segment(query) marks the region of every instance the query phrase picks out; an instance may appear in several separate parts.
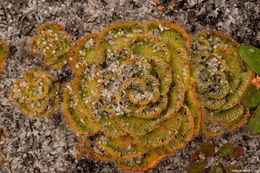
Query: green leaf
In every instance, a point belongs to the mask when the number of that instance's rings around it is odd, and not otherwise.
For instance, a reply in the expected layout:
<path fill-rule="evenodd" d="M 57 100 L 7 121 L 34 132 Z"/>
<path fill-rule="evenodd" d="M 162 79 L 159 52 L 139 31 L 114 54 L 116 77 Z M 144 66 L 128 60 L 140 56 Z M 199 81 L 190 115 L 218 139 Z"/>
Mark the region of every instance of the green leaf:
<path fill-rule="evenodd" d="M 223 173 L 223 168 L 222 170 L 221 166 L 211 166 L 210 169 L 210 173 Z"/>
<path fill-rule="evenodd" d="M 207 164 L 207 160 L 200 160 L 202 161 L 191 163 L 187 168 L 187 172 L 190 173 L 199 173 L 203 172 Z"/>
<path fill-rule="evenodd" d="M 248 124 L 249 130 L 251 135 L 260 135 L 260 105 L 259 105 L 256 111 L 250 119 Z"/>
<path fill-rule="evenodd" d="M 252 70 L 259 74 L 260 74 L 260 49 L 257 48 L 252 46 L 241 46 L 239 49 L 239 53 L 243 60 L 249 65 Z"/>
<path fill-rule="evenodd" d="M 257 107 L 260 103 L 260 89 L 257 89 L 256 86 L 252 85 L 247 89 L 247 90 L 245 94 L 244 101 L 245 105 L 249 107 Z"/>
<path fill-rule="evenodd" d="M 225 157 L 231 154 L 231 153 L 234 149 L 234 145 L 232 144 L 225 144 L 225 145 L 221 147 L 219 151 L 221 156 L 224 157 Z"/>
<path fill-rule="evenodd" d="M 249 126 L 250 134 L 253 135 L 259 135 L 260 133 L 260 119 L 258 118 L 254 118 L 252 117 L 249 121 Z"/>

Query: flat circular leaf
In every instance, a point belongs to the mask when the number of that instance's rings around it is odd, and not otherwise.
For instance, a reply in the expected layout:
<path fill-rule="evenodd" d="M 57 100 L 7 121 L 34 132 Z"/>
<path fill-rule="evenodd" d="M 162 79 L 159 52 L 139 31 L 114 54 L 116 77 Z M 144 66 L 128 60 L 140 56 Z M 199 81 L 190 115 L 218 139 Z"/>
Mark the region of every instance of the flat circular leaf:
<path fill-rule="evenodd" d="M 168 102 L 168 97 L 166 96 L 160 96 L 158 100 L 156 101 L 158 102 L 148 104 L 142 111 L 142 112 L 136 114 L 136 116 L 147 119 L 156 118 L 154 117 L 160 116 L 163 111 L 164 110 L 166 109 Z"/>
<path fill-rule="evenodd" d="M 156 56 L 163 60 L 167 62 L 169 62 L 170 58 L 170 54 L 169 51 L 164 43 L 157 38 L 153 36 L 149 35 L 137 35 L 139 36 L 131 37 L 128 41 L 127 39 L 126 47 L 132 51 L 134 55 L 136 55 L 139 57 L 143 57 Z"/>
<path fill-rule="evenodd" d="M 92 100 L 94 101 L 90 102 L 90 114 L 95 123 L 99 130 L 103 132 L 105 135 L 110 136 L 117 137 L 122 136 L 126 134 L 125 131 L 122 130 L 115 121 L 114 118 L 115 115 L 105 110 L 104 107 L 100 101 L 96 100 Z"/>
<path fill-rule="evenodd" d="M 79 101 L 75 95 L 73 95 L 73 89 L 71 85 L 69 85 L 65 88 L 64 95 L 64 108 L 65 114 L 69 123 L 75 130 L 77 132 L 84 135 L 91 136 L 97 133 L 98 131 L 98 129 L 91 117 L 90 116 L 88 111 L 88 113 L 84 112 L 87 110 L 85 109 L 83 110 L 79 105 Z"/>
<path fill-rule="evenodd" d="M 244 125 L 247 121 L 250 115 L 249 108 L 247 107 L 245 107 L 243 114 L 237 118 L 233 121 L 230 122 L 225 125 L 225 128 L 232 132 L 233 131 L 234 131 Z"/>
<path fill-rule="evenodd" d="M 225 60 L 225 62 L 228 66 L 234 70 L 239 71 L 237 72 L 242 72 L 242 68 L 243 64 L 242 59 L 239 54 L 238 52 L 233 49 L 223 46 L 219 46 L 214 49 L 214 53 L 218 55 L 220 57 Z"/>
<path fill-rule="evenodd" d="M 177 133 L 176 134 L 175 138 L 172 139 L 166 146 L 166 148 L 170 151 L 174 151 L 179 149 L 183 147 L 192 139 L 194 130 L 194 120 L 192 115 L 188 107 L 187 106 L 183 106 L 185 107 L 183 108 L 185 112 L 184 112 L 181 125 L 179 128 Z M 176 115 L 172 116 L 175 117 Z"/>
<path fill-rule="evenodd" d="M 105 52 L 110 49 L 116 49 L 125 47 L 126 41 L 129 38 L 137 35 L 144 34 L 144 27 L 142 24 L 136 23 L 132 22 L 134 23 L 128 22 L 130 23 L 122 23 L 114 24 L 108 27 L 98 35 L 98 39 L 97 37 L 95 48 L 97 52 L 101 55 Z"/>
<path fill-rule="evenodd" d="M 146 33 L 153 35 L 160 38 L 166 45 L 169 42 L 174 42 L 182 47 L 186 49 L 190 49 L 191 45 L 191 38 L 187 31 L 179 25 L 168 22 L 156 21 L 153 21 L 146 23 L 145 27 Z"/>
<path fill-rule="evenodd" d="M 125 131 L 130 134 L 139 135 L 143 135 L 153 130 L 158 126 L 159 122 L 159 120 L 153 119 L 147 119 L 139 118 L 134 115 L 126 116 L 127 115 L 124 115 L 120 116 L 115 116 L 115 120 L 120 127 Z"/>
<path fill-rule="evenodd" d="M 51 31 L 61 31 L 65 29 L 64 27 L 58 24 L 50 23 L 42 25 L 37 28 L 37 33 L 40 34 L 44 32 Z"/>
<path fill-rule="evenodd" d="M 234 49 L 236 50 L 237 49 L 240 47 L 239 43 L 229 36 L 225 34 L 216 31 L 212 31 L 206 30 L 207 31 L 203 31 L 197 34 L 197 37 L 202 37 L 208 40 L 211 47 L 212 46 L 219 45 Z"/>
<path fill-rule="evenodd" d="M 169 65 L 171 66 L 172 72 L 172 84 L 168 93 L 169 98 L 168 96 L 169 103 L 167 107 L 163 113 L 162 114 L 164 117 L 164 119 L 167 119 L 176 114 L 179 110 L 183 104 L 185 96 L 185 92 L 187 91 L 189 82 L 190 67 L 189 60 L 188 56 L 184 48 L 180 47 L 180 46 L 173 42 L 168 42 L 167 47 L 169 50 L 171 56 L 170 59 Z"/>
<path fill-rule="evenodd" d="M 77 45 L 74 51 L 74 53 L 72 63 L 72 69 L 76 74 L 80 74 L 80 70 L 84 64 L 85 65 L 90 66 L 96 63 L 99 57 L 99 54 L 97 54 L 94 48 L 94 44 L 97 37 L 97 34 L 89 34 L 80 41 Z"/>
<path fill-rule="evenodd" d="M 138 157 L 127 159 L 119 159 L 115 161 L 117 161 L 117 165 L 122 169 L 130 171 L 145 171 L 154 167 L 164 158 L 170 156 L 174 155 L 175 152 L 169 152 L 164 146 L 160 147 L 153 148 L 144 155 Z"/>
<path fill-rule="evenodd" d="M 241 116 L 244 110 L 244 106 L 240 105 L 242 104 L 238 104 L 233 107 L 229 109 L 225 110 L 216 110 L 214 111 L 206 109 L 205 110 L 204 112 L 208 118 L 210 120 L 216 123 L 225 124 L 230 122 L 234 120 L 240 116 Z"/>
<path fill-rule="evenodd" d="M 219 151 L 219 152 L 222 157 L 226 157 L 230 155 L 234 149 L 234 145 L 232 144 L 226 144 L 220 148 Z"/>
<path fill-rule="evenodd" d="M 82 109 L 88 109 L 91 99 L 96 97 L 97 94 L 97 90 L 98 82 L 93 75 L 89 75 L 89 72 L 86 66 L 83 66 L 81 69 L 80 74 L 76 77 L 74 82 L 73 84 L 73 88 L 76 96 L 79 101 L 79 105 L 80 105 Z"/>
<path fill-rule="evenodd" d="M 204 108 L 203 107 L 202 119 L 201 128 L 203 132 L 204 133 L 209 136 L 212 137 L 216 137 L 222 135 L 224 132 L 224 126 L 222 124 L 218 124 L 211 121 L 209 119 L 205 114 L 204 112 Z"/>
<path fill-rule="evenodd" d="M 173 116 L 169 119 L 165 120 L 158 125 L 157 128 L 150 132 L 144 135 L 140 136 L 138 136 L 141 142 L 154 146 L 161 146 L 166 144 L 172 140 L 174 138 L 180 127 L 181 126 L 184 112 L 182 111 L 183 112 L 179 112 Z"/>
<path fill-rule="evenodd" d="M 91 139 L 90 137 L 81 136 L 80 135 L 79 140 L 88 154 L 91 156 L 93 156 L 98 159 L 104 161 L 112 161 L 114 160 L 113 156 L 108 153 L 99 146 L 96 142 L 96 140 L 95 139 L 99 136 L 96 136 Z"/>

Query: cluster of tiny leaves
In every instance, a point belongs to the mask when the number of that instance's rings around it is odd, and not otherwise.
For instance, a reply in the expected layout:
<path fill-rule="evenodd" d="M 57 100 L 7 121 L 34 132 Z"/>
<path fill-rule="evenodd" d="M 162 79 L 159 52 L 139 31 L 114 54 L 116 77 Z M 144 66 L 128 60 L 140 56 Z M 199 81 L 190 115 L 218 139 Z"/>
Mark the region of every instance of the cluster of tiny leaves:
<path fill-rule="evenodd" d="M 24 80 L 16 81 L 13 85 L 11 89 L 11 97 L 17 105 L 25 114 L 33 116 L 38 115 L 43 117 L 47 117 L 52 114 L 58 108 L 59 104 L 59 99 L 57 93 L 59 91 L 60 85 L 59 83 L 53 83 L 57 80 L 45 71 L 38 69 L 34 69 L 27 72 Z"/>
<path fill-rule="evenodd" d="M 71 35 L 65 31 L 64 27 L 60 25 L 56 24 L 44 24 L 46 25 L 41 25 L 37 30 L 37 35 L 35 35 L 31 43 L 31 53 L 34 54 L 40 54 L 44 56 L 44 63 L 42 63 L 46 66 L 50 66 L 53 68 L 60 68 L 66 64 L 73 51 L 72 40 Z"/>
<path fill-rule="evenodd" d="M 8 55 L 8 48 L 5 42 L 1 41 L 0 42 L 0 73 L 3 69 Z"/>
<path fill-rule="evenodd" d="M 77 45 L 75 49 L 72 64 L 72 69 L 77 75 L 75 81 L 67 86 L 64 93 L 64 101 L 65 113 L 70 124 L 80 136 L 81 147 L 77 146 L 80 154 L 87 153 L 101 160 L 108 161 L 116 161 L 120 168 L 133 171 L 143 171 L 154 167 L 165 157 L 173 155 L 176 151 L 186 145 L 190 140 L 196 136 L 201 128 L 204 133 L 210 136 L 220 136 L 225 130 L 233 131 L 240 127 L 246 122 L 249 115 L 249 108 L 239 103 L 249 83 L 253 73 L 243 61 L 238 53 L 240 45 L 227 35 L 213 31 L 204 31 L 197 34 L 193 41 L 185 29 L 175 24 L 157 21 L 153 21 L 145 24 L 133 23 L 122 23 L 111 25 L 100 33 L 87 35 Z"/>
<path fill-rule="evenodd" d="M 243 147 L 237 146 L 232 145 L 234 144 L 225 144 L 224 146 L 220 147 L 218 152 L 215 151 L 215 146 L 211 143 L 202 143 L 200 146 L 200 150 L 192 154 L 194 162 L 188 165 L 187 170 L 188 173 L 199 173 L 203 172 L 216 173 L 222 173 L 226 172 L 227 173 L 231 173 L 237 171 L 242 171 L 237 167 L 233 165 L 226 163 L 225 159 L 228 158 L 232 158 L 232 159 L 240 157 L 244 152 L 244 151 Z M 213 158 L 214 158 L 219 162 L 214 164 L 213 164 L 208 161 Z"/>

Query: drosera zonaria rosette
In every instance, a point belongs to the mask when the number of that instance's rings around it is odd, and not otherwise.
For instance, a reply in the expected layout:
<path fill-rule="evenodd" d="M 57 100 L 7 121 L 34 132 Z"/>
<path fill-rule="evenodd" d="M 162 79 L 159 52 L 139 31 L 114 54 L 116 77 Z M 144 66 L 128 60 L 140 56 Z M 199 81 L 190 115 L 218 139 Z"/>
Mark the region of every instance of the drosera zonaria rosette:
<path fill-rule="evenodd" d="M 224 130 L 233 131 L 242 126 L 247 120 L 249 116 L 249 108 L 241 104 L 240 101 L 248 86 L 253 75 L 253 73 L 247 65 L 247 64 L 243 62 L 238 52 L 240 45 L 230 37 L 221 33 L 213 31 L 201 31 L 193 41 L 192 50 L 194 64 L 193 66 L 194 72 L 193 74 L 196 80 L 196 89 L 203 108 L 202 128 L 203 132 L 210 136 L 218 136 L 223 134 Z"/>
<path fill-rule="evenodd" d="M 43 70 L 38 69 L 34 69 L 29 71 L 25 74 L 25 80 L 16 81 L 13 85 L 11 89 L 11 97 L 20 109 L 24 113 L 31 116 L 36 116 L 47 117 L 54 113 L 57 109 L 59 105 L 59 99 L 57 93 L 59 91 L 60 85 L 52 75 L 47 72 Z"/>
<path fill-rule="evenodd" d="M 73 50 L 72 39 L 71 35 L 67 32 L 66 32 L 64 27 L 60 25 L 56 24 L 44 24 L 37 28 L 37 35 L 34 36 L 31 43 L 31 53 L 34 54 L 40 54 L 44 56 L 44 60 L 43 64 L 46 66 L 50 66 L 55 69 L 60 68 L 66 64 L 68 60 L 72 55 Z"/>
<path fill-rule="evenodd" d="M 120 168 L 133 171 L 143 171 L 154 167 L 165 157 L 173 155 L 179 149 L 186 145 L 199 132 L 201 117 L 201 109 L 194 88 L 194 78 L 189 86 L 190 66 L 187 52 L 191 47 L 191 38 L 185 29 L 178 25 L 159 21 L 152 21 L 145 25 L 138 23 L 124 23 L 114 24 L 98 34 L 91 34 L 83 38 L 76 46 L 72 62 L 72 69 L 77 75 L 75 81 L 66 86 L 64 96 L 64 104 L 66 117 L 73 128 L 80 135 L 79 139 L 85 152 L 101 160 L 108 161 L 116 161 Z"/>
<path fill-rule="evenodd" d="M 98 34 L 89 34 L 78 43 L 73 53 L 72 70 L 77 74 L 74 82 L 70 83 L 65 87 L 64 98 L 65 113 L 69 123 L 79 135 L 79 140 L 82 147 L 76 146 L 80 152 L 79 157 L 86 153 L 100 160 L 107 161 L 115 161 L 121 169 L 133 171 L 145 171 L 157 165 L 163 158 L 174 155 L 177 151 L 186 145 L 189 141 L 197 136 L 202 125 L 203 132 L 211 136 L 221 135 L 225 129 L 232 131 L 243 125 L 249 116 L 248 108 L 240 104 L 240 100 L 248 84 L 253 73 L 240 58 L 237 52 L 239 44 L 229 36 L 218 32 L 206 31 L 199 33 L 193 42 L 187 31 L 179 25 L 167 22 L 157 21 L 151 21 L 144 25 L 139 23 L 120 23 L 111 25 Z M 234 63 L 231 58 L 237 59 Z"/>
<path fill-rule="evenodd" d="M 0 40 L 0 73 L 2 71 L 6 62 L 6 61 L 8 54 L 8 48 L 5 42 Z"/>

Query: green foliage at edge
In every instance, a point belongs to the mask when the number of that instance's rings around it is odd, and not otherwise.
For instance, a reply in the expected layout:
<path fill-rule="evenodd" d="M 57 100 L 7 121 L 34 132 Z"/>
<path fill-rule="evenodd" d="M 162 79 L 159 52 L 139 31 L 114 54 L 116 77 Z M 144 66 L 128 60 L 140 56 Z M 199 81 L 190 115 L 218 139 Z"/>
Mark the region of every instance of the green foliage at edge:
<path fill-rule="evenodd" d="M 253 115 L 250 119 L 248 124 L 249 130 L 251 135 L 260 135 L 260 104 L 257 109 Z"/>
<path fill-rule="evenodd" d="M 259 74 L 260 74 L 260 49 L 257 48 L 252 46 L 241 46 L 239 49 L 239 53 L 242 58 L 249 66 L 252 70 Z"/>

